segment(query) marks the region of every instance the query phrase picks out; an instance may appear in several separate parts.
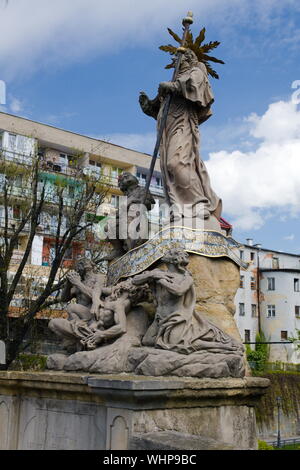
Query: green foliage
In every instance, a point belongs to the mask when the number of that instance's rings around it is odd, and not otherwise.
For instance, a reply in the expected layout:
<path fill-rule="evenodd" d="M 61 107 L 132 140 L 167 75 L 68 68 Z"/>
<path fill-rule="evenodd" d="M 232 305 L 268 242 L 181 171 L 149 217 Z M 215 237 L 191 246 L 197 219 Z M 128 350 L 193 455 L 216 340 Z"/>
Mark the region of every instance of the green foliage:
<path fill-rule="evenodd" d="M 257 424 L 260 429 L 264 426 L 272 426 L 277 418 L 277 403 L 276 399 L 278 396 L 282 398 L 281 405 L 283 414 L 286 416 L 292 416 L 299 417 L 300 387 L 300 373 L 275 371 L 266 373 L 267 372 L 260 373 L 261 376 L 270 380 L 270 385 L 267 390 L 265 395 L 264 395 L 256 406 L 256 412 Z"/>
<path fill-rule="evenodd" d="M 300 450 L 300 445 L 299 443 L 297 444 L 292 444 L 280 447 L 278 450 Z"/>
<path fill-rule="evenodd" d="M 258 343 L 263 343 L 267 341 L 265 336 L 263 332 L 256 334 L 256 341 L 255 350 L 251 350 L 248 344 L 246 349 L 247 359 L 249 362 L 253 362 L 255 365 L 255 371 L 256 371 L 260 372 L 264 370 L 269 357 L 269 345 L 267 344 L 260 344 Z"/>
<path fill-rule="evenodd" d="M 199 61 L 203 63 L 206 67 L 208 74 L 217 79 L 219 79 L 219 76 L 215 70 L 214 71 L 209 62 L 224 64 L 223 61 L 207 54 L 220 45 L 219 41 L 210 42 L 205 44 L 202 44 L 205 40 L 206 29 L 204 27 L 200 32 L 196 39 L 194 41 L 193 34 L 189 31 L 186 38 L 185 47 L 193 51 L 196 55 Z M 166 45 L 163 45 L 158 48 L 165 52 L 167 52 L 171 55 L 175 55 L 177 51 L 177 47 L 170 44 Z M 168 27 L 168 32 L 179 45 L 181 45 L 181 40 L 179 36 Z M 165 67 L 167 69 L 175 67 L 172 62 Z"/>
<path fill-rule="evenodd" d="M 19 354 L 13 365 L 12 369 L 16 370 L 27 371 L 42 371 L 46 369 L 47 356 L 38 355 L 34 354 L 28 354 L 22 353 L 24 354 Z"/>
<path fill-rule="evenodd" d="M 288 340 L 293 342 L 295 346 L 295 349 L 300 351 L 300 330 L 297 329 L 296 332 L 297 330 L 297 337 L 292 337 L 288 338 Z"/>
<path fill-rule="evenodd" d="M 258 450 L 274 450 L 274 447 L 270 445 L 264 441 L 260 440 L 258 440 Z"/>

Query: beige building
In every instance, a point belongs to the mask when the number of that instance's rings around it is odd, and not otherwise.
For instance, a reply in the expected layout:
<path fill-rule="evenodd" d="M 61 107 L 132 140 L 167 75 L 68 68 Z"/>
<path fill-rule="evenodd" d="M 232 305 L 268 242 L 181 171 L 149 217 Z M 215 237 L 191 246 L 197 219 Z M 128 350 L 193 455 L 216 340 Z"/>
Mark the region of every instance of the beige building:
<path fill-rule="evenodd" d="M 149 155 L 96 139 L 5 113 L 0 113 L 0 147 L 3 158 L 19 163 L 30 164 L 30 159 L 36 148 L 43 159 L 45 171 L 71 177 L 75 174 L 74 167 L 79 168 L 87 175 L 98 175 L 105 178 L 109 186 L 109 194 L 99 210 L 99 215 L 113 215 L 118 205 L 118 199 L 121 193 L 118 187 L 118 175 L 124 171 L 128 171 L 137 176 L 141 184 L 145 184 L 145 180 L 147 175 L 151 160 Z M 36 265 L 47 264 L 50 250 L 51 238 L 55 230 L 55 221 L 48 220 L 43 226 L 41 231 L 35 241 L 32 252 L 32 263 Z M 157 201 L 162 197 L 163 193 L 159 170 L 157 165 L 152 180 L 150 189 Z M 157 205 L 151 213 L 151 218 L 155 225 L 158 221 L 159 210 Z M 20 251 L 15 253 L 16 264 L 22 256 L 22 236 L 20 242 Z M 18 216 L 17 211 L 12 210 L 11 217 L 13 222 Z M 3 214 L 0 206 L 0 225 Z M 74 247 L 74 255 L 76 259 L 76 247 Z"/>

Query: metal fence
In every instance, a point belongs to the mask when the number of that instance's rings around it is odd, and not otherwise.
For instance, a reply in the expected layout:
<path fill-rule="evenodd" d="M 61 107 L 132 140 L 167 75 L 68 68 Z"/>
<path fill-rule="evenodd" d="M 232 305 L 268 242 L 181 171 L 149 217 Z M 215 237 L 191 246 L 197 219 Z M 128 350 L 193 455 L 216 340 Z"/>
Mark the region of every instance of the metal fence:
<path fill-rule="evenodd" d="M 300 443 L 300 436 L 299 438 L 281 439 L 280 438 L 279 445 L 278 447 L 278 441 L 268 441 L 267 443 L 272 446 L 277 448 L 281 448 L 287 446 L 292 446 L 297 447 Z"/>

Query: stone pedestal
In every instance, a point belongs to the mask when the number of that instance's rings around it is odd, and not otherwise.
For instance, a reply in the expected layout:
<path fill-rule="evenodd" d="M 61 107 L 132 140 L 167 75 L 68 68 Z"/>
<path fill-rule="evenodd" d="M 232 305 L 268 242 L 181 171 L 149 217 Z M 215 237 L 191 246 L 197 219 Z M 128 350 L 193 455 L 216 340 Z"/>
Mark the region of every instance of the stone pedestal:
<path fill-rule="evenodd" d="M 235 310 L 234 299 L 240 284 L 240 268 L 232 261 L 226 258 L 212 258 L 195 255 L 190 255 L 190 260 L 188 268 L 193 277 L 197 299 L 196 306 L 196 310 L 225 332 L 237 340 L 242 341 L 239 331 L 234 318 Z"/>
<path fill-rule="evenodd" d="M 268 379 L 255 378 L 235 379 L 205 379 L 165 377 L 161 378 L 134 376 L 128 374 L 112 375 L 91 375 L 50 372 L 44 373 L 2 372 L 0 376 L 0 449 L 35 449 L 90 450 L 163 449 L 168 450 L 183 449 L 256 449 L 257 443 L 254 405 L 269 385 Z"/>

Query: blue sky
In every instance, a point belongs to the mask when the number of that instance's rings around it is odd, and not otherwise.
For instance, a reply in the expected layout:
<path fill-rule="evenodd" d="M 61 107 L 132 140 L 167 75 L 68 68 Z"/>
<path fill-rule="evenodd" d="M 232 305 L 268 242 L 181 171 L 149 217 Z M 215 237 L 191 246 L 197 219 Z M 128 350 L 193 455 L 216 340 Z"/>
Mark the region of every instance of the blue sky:
<path fill-rule="evenodd" d="M 300 5 L 298 0 L 212 0 L 208 2 L 173 0 L 138 2 L 131 0 L 114 0 L 110 2 L 95 0 L 10 0 L 7 6 L 5 0 L 0 0 L 0 78 L 7 83 L 7 98 L 6 111 L 77 132 L 108 139 L 112 142 L 146 152 L 152 153 L 155 131 L 155 122 L 140 112 L 138 101 L 139 91 L 144 90 L 151 96 L 155 95 L 159 82 L 170 79 L 171 72 L 163 68 L 169 61 L 168 55 L 158 50 L 159 45 L 170 42 L 167 26 L 180 33 L 182 18 L 188 9 L 193 9 L 195 20 L 192 30 L 196 35 L 204 25 L 207 30 L 207 41 L 220 40 L 222 45 L 214 52 L 216 56 L 224 60 L 227 65 L 216 65 L 221 80 L 211 80 L 215 96 L 214 115 L 201 129 L 201 154 L 209 169 L 213 186 L 224 202 L 224 217 L 234 224 L 234 237 L 241 242 L 250 236 L 268 248 L 300 253 L 299 225 L 300 205 L 300 105 L 292 101 L 292 83 L 300 79 Z"/>

